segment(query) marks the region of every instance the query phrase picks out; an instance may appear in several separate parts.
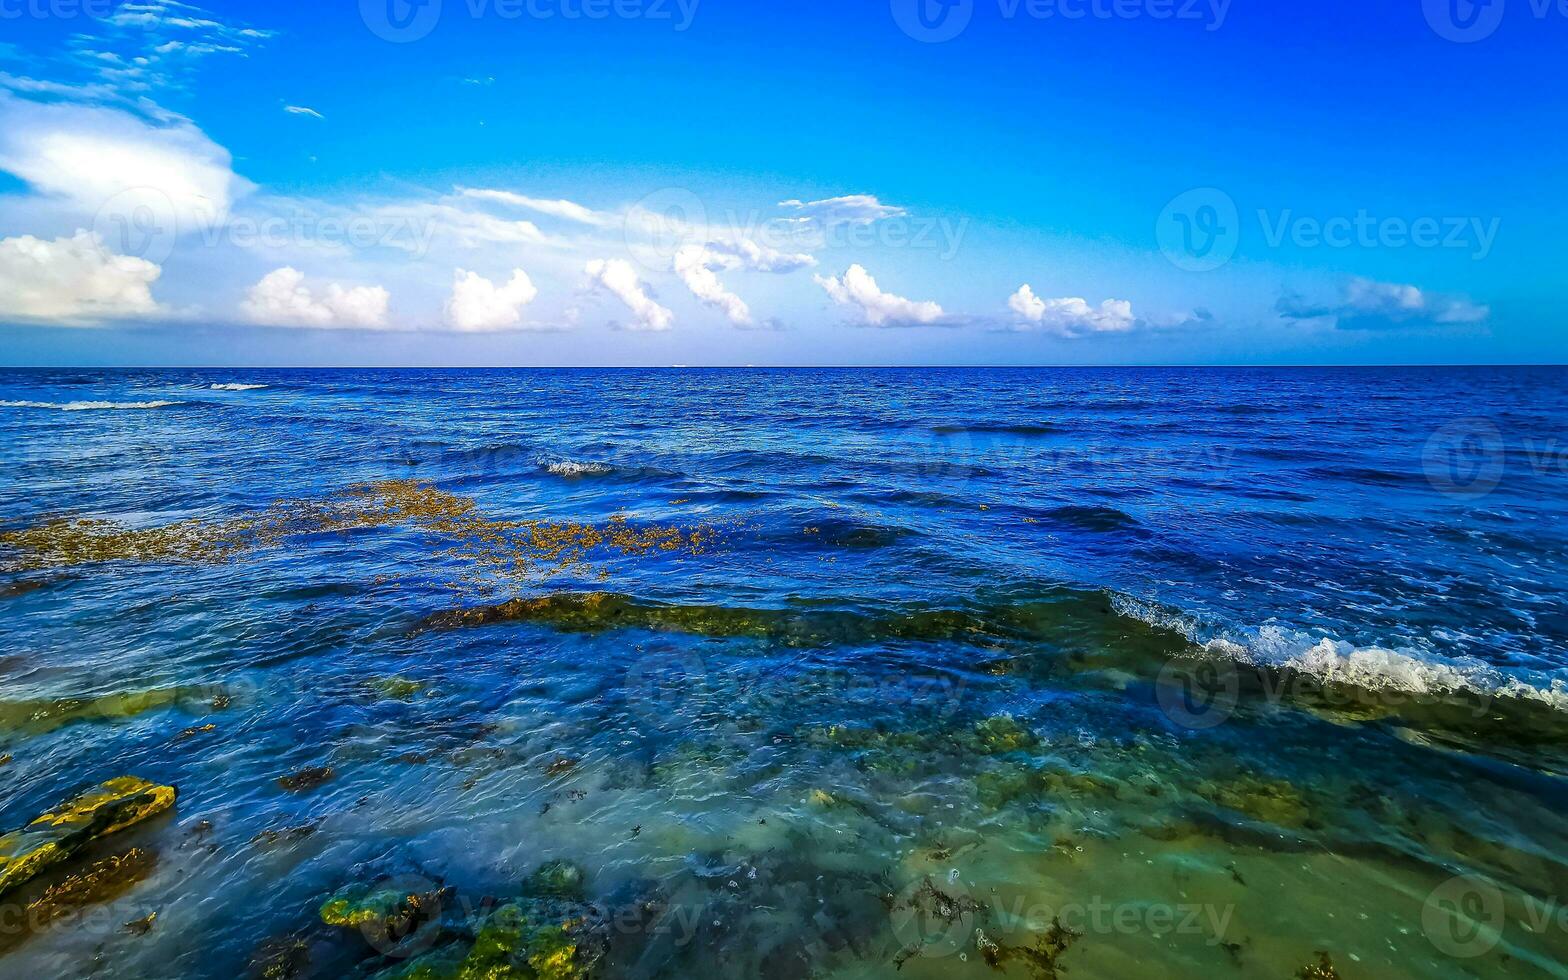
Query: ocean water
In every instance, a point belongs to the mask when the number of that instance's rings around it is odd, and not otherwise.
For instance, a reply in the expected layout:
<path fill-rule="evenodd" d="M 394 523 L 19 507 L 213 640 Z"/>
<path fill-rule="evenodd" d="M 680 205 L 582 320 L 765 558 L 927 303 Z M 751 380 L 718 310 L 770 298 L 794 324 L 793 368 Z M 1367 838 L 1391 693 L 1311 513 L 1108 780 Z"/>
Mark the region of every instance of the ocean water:
<path fill-rule="evenodd" d="M 569 925 L 576 950 L 553 962 L 518 954 L 502 977 L 1039 977 L 1515 977 L 1568 975 L 1568 685 L 1568 370 L 1479 368 L 1247 370 L 3 371 L 0 390 L 0 833 L 103 780 L 129 774 L 179 788 L 174 812 L 102 839 L 72 863 L 0 898 L 0 971 L 11 977 L 451 976 L 507 902 Z M 408 929 L 343 928 L 319 914 L 332 896 L 380 886 L 435 896 Z M 133 846 L 144 858 L 127 880 L 47 917 L 51 881 Z M 535 871 L 565 861 L 581 883 L 542 907 Z"/>

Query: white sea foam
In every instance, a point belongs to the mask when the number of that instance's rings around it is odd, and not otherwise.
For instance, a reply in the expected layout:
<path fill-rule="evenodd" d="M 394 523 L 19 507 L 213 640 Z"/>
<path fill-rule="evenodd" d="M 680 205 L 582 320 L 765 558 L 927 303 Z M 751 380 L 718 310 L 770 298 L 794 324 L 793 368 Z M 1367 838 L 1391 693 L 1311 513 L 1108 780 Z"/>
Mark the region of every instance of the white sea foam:
<path fill-rule="evenodd" d="M 140 410 L 160 408 L 184 404 L 178 401 L 156 400 L 139 402 L 77 401 L 62 403 L 31 401 L 0 401 L 0 407 L 49 409 L 65 411 L 122 410 Z"/>
<path fill-rule="evenodd" d="M 1340 685 L 1400 697 L 1429 697 L 1456 695 L 1490 698 L 1506 697 L 1538 702 L 1554 709 L 1568 711 L 1568 679 L 1537 674 L 1527 676 L 1503 670 L 1479 659 L 1450 657 L 1412 647 L 1359 646 L 1343 641 L 1270 624 L 1239 634 L 1216 635 L 1195 618 L 1141 600 L 1117 596 L 1111 602 L 1117 613 L 1182 635 L 1207 654 L 1245 665 L 1285 669 L 1316 678 L 1325 684 Z"/>
<path fill-rule="evenodd" d="M 547 463 L 544 467 L 547 472 L 553 475 L 567 477 L 574 477 L 596 475 L 603 475 L 613 472 L 613 467 L 600 463 L 588 463 L 566 460 Z"/>
<path fill-rule="evenodd" d="M 217 383 L 210 386 L 211 390 L 224 391 L 246 391 L 264 389 L 270 387 L 264 384 L 228 383 Z"/>

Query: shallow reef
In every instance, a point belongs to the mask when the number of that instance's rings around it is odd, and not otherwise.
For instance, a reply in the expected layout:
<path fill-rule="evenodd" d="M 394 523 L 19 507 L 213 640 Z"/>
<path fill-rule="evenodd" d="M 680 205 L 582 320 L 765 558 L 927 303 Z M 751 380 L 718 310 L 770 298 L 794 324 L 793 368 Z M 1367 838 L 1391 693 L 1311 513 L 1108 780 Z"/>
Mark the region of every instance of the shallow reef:
<path fill-rule="evenodd" d="M 199 686 L 177 686 L 141 691 L 116 692 L 96 696 L 0 701 L 0 732 L 14 731 L 27 735 L 41 735 L 78 722 L 117 721 L 172 707 L 196 713 L 217 710 L 218 699 L 228 697 L 221 687 Z"/>
<path fill-rule="evenodd" d="M 0 893 L 21 885 L 49 867 L 68 860 L 96 839 L 110 835 L 172 809 L 178 794 L 174 787 L 157 785 L 135 777 L 119 777 L 93 788 L 38 816 L 23 829 L 0 836 Z"/>

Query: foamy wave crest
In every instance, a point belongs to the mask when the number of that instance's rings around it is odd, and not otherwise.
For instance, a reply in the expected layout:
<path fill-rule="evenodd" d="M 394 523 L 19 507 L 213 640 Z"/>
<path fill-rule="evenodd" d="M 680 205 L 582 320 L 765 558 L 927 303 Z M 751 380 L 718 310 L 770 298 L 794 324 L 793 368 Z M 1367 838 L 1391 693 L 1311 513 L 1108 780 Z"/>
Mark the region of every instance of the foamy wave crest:
<path fill-rule="evenodd" d="M 217 383 L 210 386 L 210 390 L 223 391 L 245 391 L 265 389 L 270 386 L 263 384 L 231 383 Z"/>
<path fill-rule="evenodd" d="M 599 475 L 605 475 L 613 472 L 613 467 L 600 463 L 587 463 L 568 460 L 550 462 L 543 464 L 545 471 L 553 475 L 565 477 L 577 477 Z"/>
<path fill-rule="evenodd" d="M 1117 613 L 1184 636 L 1207 655 L 1258 668 L 1289 671 L 1312 677 L 1326 685 L 1351 687 L 1376 693 L 1418 698 L 1456 695 L 1486 698 L 1513 698 L 1568 712 L 1568 680 L 1537 673 L 1527 674 L 1508 672 L 1475 658 L 1451 658 L 1411 647 L 1356 646 L 1348 642 L 1268 624 L 1242 635 L 1215 635 L 1193 617 L 1132 598 L 1116 597 L 1111 603 Z"/>
<path fill-rule="evenodd" d="M 185 404 L 179 401 L 157 400 L 140 402 L 75 401 L 64 403 L 29 401 L 0 401 L 0 407 L 48 409 L 66 411 L 121 410 L 141 410 L 161 408 Z"/>

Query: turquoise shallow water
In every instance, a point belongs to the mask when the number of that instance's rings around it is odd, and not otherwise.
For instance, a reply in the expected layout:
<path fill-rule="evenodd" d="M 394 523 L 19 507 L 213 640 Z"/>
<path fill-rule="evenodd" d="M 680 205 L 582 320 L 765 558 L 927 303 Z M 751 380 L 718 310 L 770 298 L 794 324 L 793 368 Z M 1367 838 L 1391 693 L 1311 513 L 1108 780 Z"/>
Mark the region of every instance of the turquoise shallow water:
<path fill-rule="evenodd" d="M 125 774 L 179 787 L 179 804 L 0 898 L 0 964 L 20 975 L 159 977 L 457 975 L 490 934 L 518 940 L 488 975 L 637 977 L 1291 976 L 1309 965 L 1347 977 L 1562 976 L 1567 708 L 1563 570 L 1568 372 L 1553 369 L 1327 370 L 3 372 L 0 378 L 0 832 L 14 829 L 83 788 Z M 407 937 L 323 922 L 322 904 L 359 886 L 429 896 Z M 41 922 L 49 885 L 133 847 L 149 858 L 116 889 Z M 552 860 L 577 868 L 581 884 L 549 897 L 529 877 Z M 540 954 L 538 930 L 570 922 L 577 952 L 553 962 Z M 502 930 L 506 908 L 527 913 L 528 928 Z"/>

